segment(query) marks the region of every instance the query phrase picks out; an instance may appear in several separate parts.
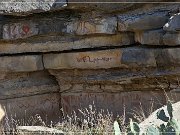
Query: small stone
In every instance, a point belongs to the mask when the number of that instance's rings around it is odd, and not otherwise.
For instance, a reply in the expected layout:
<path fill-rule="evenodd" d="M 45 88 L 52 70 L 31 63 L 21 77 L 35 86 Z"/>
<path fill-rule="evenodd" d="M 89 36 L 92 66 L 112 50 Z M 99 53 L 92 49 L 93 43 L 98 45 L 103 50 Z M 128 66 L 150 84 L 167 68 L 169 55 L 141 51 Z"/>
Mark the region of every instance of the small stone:
<path fill-rule="evenodd" d="M 52 134 L 57 135 L 64 135 L 63 131 L 52 128 L 45 127 L 41 126 L 19 126 L 17 127 L 18 135 L 54 135 Z"/>

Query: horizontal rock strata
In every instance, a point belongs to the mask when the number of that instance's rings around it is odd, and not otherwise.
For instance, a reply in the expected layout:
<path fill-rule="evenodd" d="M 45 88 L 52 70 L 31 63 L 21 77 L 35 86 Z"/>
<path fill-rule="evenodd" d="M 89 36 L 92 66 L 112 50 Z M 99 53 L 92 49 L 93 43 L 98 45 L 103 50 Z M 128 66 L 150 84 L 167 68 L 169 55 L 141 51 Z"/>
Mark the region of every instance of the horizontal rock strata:
<path fill-rule="evenodd" d="M 36 0 L 30 2 L 24 1 L 9 0 L 0 2 L 0 99 L 0 103 L 5 106 L 8 116 L 12 115 L 19 119 L 32 116 L 38 114 L 42 115 L 44 121 L 48 115 L 47 123 L 53 120 L 59 121 L 61 117 L 60 107 L 63 107 L 65 112 L 69 114 L 74 110 L 85 107 L 94 102 L 98 109 L 111 110 L 115 115 L 119 113 L 121 116 L 123 105 L 127 106 L 127 111 L 130 112 L 133 107 L 139 107 L 141 102 L 146 111 L 149 103 L 156 102 L 155 109 L 166 103 L 166 97 L 163 91 L 167 91 L 168 95 L 177 95 L 175 99 L 179 99 L 180 54 L 179 56 L 180 47 L 179 30 L 180 26 L 179 21 L 180 16 L 179 9 L 180 4 L 167 1 L 166 3 L 161 0 L 150 3 L 136 3 L 137 1 L 128 1 L 125 3 L 117 3 L 120 1 L 101 1 L 97 2 L 88 0 L 84 1 L 80 0 L 75 2 L 71 0 L 44 0 L 43 2 Z"/>

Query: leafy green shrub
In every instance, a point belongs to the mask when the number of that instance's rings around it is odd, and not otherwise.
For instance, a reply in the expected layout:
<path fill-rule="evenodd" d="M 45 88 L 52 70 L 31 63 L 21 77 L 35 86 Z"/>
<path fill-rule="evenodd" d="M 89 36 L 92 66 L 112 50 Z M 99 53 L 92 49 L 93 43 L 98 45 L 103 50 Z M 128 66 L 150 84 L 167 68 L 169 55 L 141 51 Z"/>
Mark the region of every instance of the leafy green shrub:
<path fill-rule="evenodd" d="M 167 107 L 168 117 L 165 113 L 165 111 L 166 110 L 162 109 L 157 112 L 157 119 L 159 119 L 163 121 L 164 123 L 159 126 L 155 125 L 151 125 L 147 128 L 145 133 L 141 133 L 144 135 L 180 135 L 180 122 L 176 119 L 173 116 L 173 109 L 172 104 L 169 100 L 167 103 Z M 139 135 L 141 130 L 138 123 L 132 121 L 132 119 L 130 119 L 130 123 L 126 133 L 124 133 L 125 134 L 130 135 Z M 117 122 L 115 121 L 114 125 L 115 135 L 119 135 L 123 134 L 118 128 Z"/>

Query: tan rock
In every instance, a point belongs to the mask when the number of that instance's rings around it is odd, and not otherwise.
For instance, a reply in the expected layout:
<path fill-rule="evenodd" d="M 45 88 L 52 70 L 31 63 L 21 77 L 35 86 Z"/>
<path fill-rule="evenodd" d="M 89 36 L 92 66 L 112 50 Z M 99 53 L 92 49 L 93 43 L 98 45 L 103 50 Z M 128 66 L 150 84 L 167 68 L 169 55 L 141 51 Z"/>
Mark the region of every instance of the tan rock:
<path fill-rule="evenodd" d="M 135 35 L 135 41 L 140 43 L 144 45 L 163 45 L 163 37 L 164 33 L 162 29 L 157 30 L 145 31 L 140 32 L 136 32 Z"/>
<path fill-rule="evenodd" d="M 41 124 L 43 123 L 37 123 L 40 121 L 33 120 L 35 121 L 29 120 L 33 118 L 36 119 L 35 115 L 39 115 L 41 118 L 45 123 L 46 124 L 50 124 L 51 119 L 54 122 L 59 122 L 60 110 L 60 97 L 59 93 L 49 93 L 47 94 L 36 95 L 30 96 L 25 96 L 17 98 L 12 98 L 4 100 L 0 100 L 1 104 L 6 107 L 6 111 L 8 116 L 10 116 L 16 120 L 22 120 L 30 125 L 36 125 Z"/>
<path fill-rule="evenodd" d="M 30 55 L 25 56 L 21 55 L 23 56 L 8 56 L 0 57 L 0 63 L 1 61 L 0 67 L 0 71 L 3 72 L 30 72 L 39 70 L 43 70 L 42 56 L 40 55 Z"/>
<path fill-rule="evenodd" d="M 180 45 L 180 33 L 169 33 L 167 32 L 163 37 L 163 41 L 165 45 L 173 46 Z"/>
<path fill-rule="evenodd" d="M 149 91 L 133 91 L 129 92 L 125 92 L 113 93 L 104 92 L 98 93 L 100 92 L 94 93 L 83 92 L 79 93 L 62 93 L 61 102 L 65 112 L 69 114 L 70 114 L 74 111 L 79 111 L 77 110 L 82 108 L 82 109 L 86 108 L 90 105 L 93 105 L 93 108 L 95 105 L 96 110 L 104 110 L 104 113 L 109 112 L 113 112 L 111 113 L 116 114 L 120 115 L 123 114 L 123 108 L 125 107 L 127 113 L 126 117 L 129 117 L 130 112 L 132 112 L 132 110 L 139 109 L 140 109 L 140 106 L 146 111 L 144 112 L 148 111 L 150 105 L 151 106 L 152 101 L 153 102 L 157 104 L 154 104 L 154 109 L 156 109 L 161 106 L 161 104 L 165 103 L 165 99 L 164 94 L 163 92 Z"/>
<path fill-rule="evenodd" d="M 38 71 L 36 72 L 30 72 L 10 73 L 6 73 L 2 79 L 0 79 L 0 100 L 5 100 L 11 98 L 18 98 L 26 96 L 39 95 L 47 93 L 55 92 L 59 92 L 59 88 L 58 84 L 55 79 L 56 78 L 50 77 L 49 78 L 50 74 L 46 71 Z"/>
<path fill-rule="evenodd" d="M 115 34 L 117 26 L 117 19 L 114 17 L 110 17 L 108 18 L 93 18 L 92 20 L 82 21 L 81 20 L 79 21 L 72 22 L 67 25 L 67 33 L 74 33 L 78 35 L 82 35 L 95 34 Z"/>
<path fill-rule="evenodd" d="M 45 68 L 48 69 L 72 69 L 76 68 L 85 69 L 92 69 L 109 68 L 122 66 L 120 61 L 122 53 L 121 51 L 117 49 L 118 50 L 106 50 L 102 51 L 84 52 L 71 53 L 53 54 L 44 54 L 43 59 Z"/>
<path fill-rule="evenodd" d="M 104 47 L 121 46 L 134 44 L 134 34 L 132 33 L 121 33 L 116 35 L 100 36 L 95 36 L 91 37 L 83 38 L 76 39 L 72 41 L 70 40 L 61 41 L 43 41 L 46 40 L 51 38 L 49 37 L 45 37 L 45 39 L 40 40 L 45 42 L 42 43 L 8 43 L 0 44 L 0 54 L 12 54 L 28 52 L 43 52 L 60 51 L 76 49 L 91 48 L 100 47 Z M 62 39 L 64 38 L 60 37 L 61 40 L 64 40 Z"/>

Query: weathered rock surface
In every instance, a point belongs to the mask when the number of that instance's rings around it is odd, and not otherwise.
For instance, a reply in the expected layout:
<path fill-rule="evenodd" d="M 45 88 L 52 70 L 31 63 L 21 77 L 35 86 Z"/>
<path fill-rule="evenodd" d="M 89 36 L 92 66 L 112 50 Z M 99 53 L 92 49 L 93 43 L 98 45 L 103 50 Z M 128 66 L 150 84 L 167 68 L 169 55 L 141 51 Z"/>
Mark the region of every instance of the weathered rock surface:
<path fill-rule="evenodd" d="M 121 31 L 138 31 L 149 30 L 153 29 L 162 28 L 167 21 L 168 21 L 168 17 L 167 12 L 156 12 L 154 13 L 140 14 L 128 16 L 129 15 L 124 15 L 124 16 L 122 15 L 118 16 L 118 30 Z"/>
<path fill-rule="evenodd" d="M 41 118 L 45 123 L 45 124 L 49 125 L 52 119 L 54 122 L 58 122 L 59 120 L 59 116 L 61 116 L 61 113 L 59 108 L 61 108 L 60 101 L 60 97 L 59 93 L 54 93 L 48 92 L 50 93 L 37 95 L 29 96 L 26 97 L 26 96 L 19 98 L 15 98 L 3 100 L 0 100 L 1 104 L 5 107 L 6 107 L 7 116 L 10 120 L 10 117 L 12 117 L 17 120 L 21 121 L 25 121 L 29 122 L 28 124 L 32 125 L 34 122 L 34 125 L 39 124 L 38 121 L 31 121 L 31 119 L 37 115 L 39 115 Z M 18 124 L 22 124 L 24 123 L 20 123 Z"/>
<path fill-rule="evenodd" d="M 46 69 L 72 69 L 76 68 L 87 69 L 92 68 L 90 69 L 104 68 L 119 67 L 121 64 L 120 60 L 122 55 L 121 51 L 119 50 L 109 50 L 105 51 L 89 52 L 72 53 L 56 54 L 45 54 L 43 57 L 44 65 Z"/>
<path fill-rule="evenodd" d="M 21 0 L 2 0 L 0 3 L 0 13 L 3 14 L 9 14 L 20 15 L 24 15 L 24 14 L 26 15 L 31 13 L 38 12 L 49 11 L 54 8 L 60 8 L 67 5 L 66 2 L 66 0 L 42 0 L 44 1 L 34 0 L 29 1 Z"/>
<path fill-rule="evenodd" d="M 36 24 L 32 22 L 20 22 L 22 23 L 7 24 L 3 26 L 3 39 L 10 40 L 10 39 L 14 39 L 25 38 L 30 37 L 34 35 L 36 35 L 40 32 L 39 31 L 37 27 L 37 24 Z"/>
<path fill-rule="evenodd" d="M 135 38 L 136 42 L 138 42 L 144 45 L 163 45 L 164 43 L 163 44 L 163 39 L 164 31 L 161 29 L 157 29 L 159 30 L 153 30 L 142 32 L 143 31 L 139 32 L 136 32 L 135 34 Z"/>
<path fill-rule="evenodd" d="M 81 21 L 73 22 L 67 25 L 67 33 L 74 33 L 78 35 L 96 34 L 114 34 L 116 33 L 117 25 L 117 21 L 116 17 L 111 17 L 107 18 L 95 18 L 92 20 L 85 21 Z"/>
<path fill-rule="evenodd" d="M 2 73 L 1 71 L 0 86 L 0 100 L 4 100 L 14 98 L 18 98 L 26 96 L 40 95 L 43 94 L 52 93 L 56 93 L 59 91 L 59 87 L 54 77 L 49 74 L 48 72 L 43 71 L 39 71 L 37 72 L 33 72 L 25 73 L 27 72 L 19 73 Z"/>
<path fill-rule="evenodd" d="M 149 50 L 140 48 L 124 48 L 122 52 L 121 63 L 125 65 L 129 68 L 135 68 L 142 67 L 140 68 L 149 67 L 156 67 L 155 52 L 157 50 L 151 49 L 153 50 Z"/>
<path fill-rule="evenodd" d="M 163 29 L 166 31 L 171 32 L 179 32 L 180 30 L 180 24 L 178 23 L 180 20 L 180 13 L 178 13 L 172 16 L 171 17 L 168 22 L 164 25 Z"/>
<path fill-rule="evenodd" d="M 0 17 L 0 103 L 6 107 L 8 116 L 13 114 L 18 120 L 39 114 L 46 120 L 47 115 L 50 120 L 59 121 L 61 116 L 59 108 L 64 107 L 65 113 L 69 113 L 73 110 L 77 110 L 81 107 L 87 107 L 94 99 L 96 107 L 103 109 L 108 109 L 117 114 L 122 112 L 123 104 L 126 104 L 128 112 L 133 107 L 138 107 L 141 101 L 146 109 L 151 101 L 158 102 L 156 108 L 167 102 L 164 96 L 164 90 L 168 91 L 174 91 L 178 98 L 180 70 L 179 42 L 179 4 L 175 3 L 127 3 L 136 1 L 132 0 L 125 3 L 114 3 L 111 1 L 88 1 L 79 0 L 79 3 L 70 0 L 67 2 L 64 0 L 24 1 L 9 0 L 0 2 L 0 10 L 2 15 Z M 114 2 L 120 2 L 115 0 Z"/>
<path fill-rule="evenodd" d="M 80 108 L 85 108 L 90 105 L 93 105 L 93 103 L 96 107 L 97 111 L 100 111 L 103 107 L 105 114 L 107 111 L 112 112 L 113 112 L 114 115 L 122 114 L 123 113 L 123 109 L 118 109 L 120 108 L 124 108 L 124 106 L 126 107 L 127 117 L 131 115 L 131 114 L 127 113 L 130 112 L 134 109 L 140 108 L 139 107 L 141 103 L 144 110 L 148 110 L 148 105 L 149 107 L 152 101 L 153 103 L 153 101 L 157 103 L 154 107 L 157 108 L 157 107 L 162 105 L 158 104 L 165 101 L 165 99 L 164 94 L 160 92 L 145 92 L 137 91 L 125 92 L 113 93 L 109 93 L 104 91 L 103 93 L 97 92 L 91 92 L 84 93 L 86 92 L 67 93 L 62 93 L 61 103 L 62 103 L 65 112 L 69 113 L 67 114 L 71 114 L 71 112 L 75 110 L 76 112 Z"/>
<path fill-rule="evenodd" d="M 100 36 L 94 36 L 86 38 L 87 37 L 70 37 L 54 36 L 46 37 L 48 36 L 38 39 L 33 39 L 35 43 L 31 43 L 32 39 L 29 39 L 29 40 L 25 42 L 5 43 L 0 43 L 0 54 L 14 54 L 28 52 L 50 52 L 70 50 L 77 49 L 100 48 L 99 47 L 117 47 L 129 45 L 133 45 L 135 43 L 134 38 L 134 34 L 132 33 L 120 33 L 116 35 Z M 41 40 L 44 42 L 39 42 Z M 48 37 L 48 41 L 47 39 Z"/>
<path fill-rule="evenodd" d="M 44 69 L 42 61 L 42 56 L 40 55 L 30 55 L 28 56 L 8 56 L 0 57 L 1 64 L 0 67 L 0 72 L 30 72 L 35 71 L 42 70 Z"/>
<path fill-rule="evenodd" d="M 165 45 L 175 46 L 180 45 L 180 33 L 166 33 L 163 37 L 163 41 Z"/>

